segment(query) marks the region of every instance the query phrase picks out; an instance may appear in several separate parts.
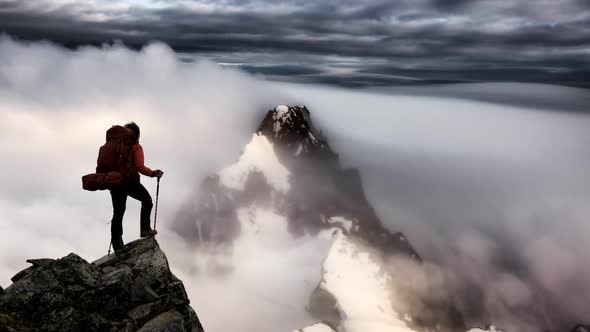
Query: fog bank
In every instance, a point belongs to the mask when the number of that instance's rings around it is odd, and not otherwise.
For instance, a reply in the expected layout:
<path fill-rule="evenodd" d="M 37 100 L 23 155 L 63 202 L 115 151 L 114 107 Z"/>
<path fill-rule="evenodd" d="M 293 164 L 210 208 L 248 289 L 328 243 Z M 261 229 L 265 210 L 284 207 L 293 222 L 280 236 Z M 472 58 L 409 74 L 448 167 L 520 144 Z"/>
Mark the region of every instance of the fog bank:
<path fill-rule="evenodd" d="M 98 149 L 109 126 L 133 120 L 141 126 L 147 166 L 166 171 L 161 187 L 158 239 L 171 261 L 174 272 L 185 282 L 192 302 L 206 329 L 228 331 L 252 327 L 276 331 L 307 321 L 305 292 L 315 287 L 318 253 L 325 245 L 322 241 L 306 246 L 297 241 L 249 247 L 256 256 L 234 255 L 239 271 L 231 280 L 198 274 L 194 262 L 199 258 L 166 228 L 180 206 L 193 194 L 202 177 L 234 162 L 267 110 L 278 104 L 305 104 L 346 165 L 360 168 L 367 194 L 383 221 L 394 231 L 404 231 L 421 255 L 439 265 L 471 322 L 487 321 L 522 332 L 533 326 L 559 326 L 583 319 L 590 300 L 587 224 L 590 175 L 586 172 L 590 164 L 586 148 L 590 139 L 590 119 L 581 113 L 539 111 L 521 103 L 489 103 L 433 93 L 418 96 L 401 91 L 389 94 L 260 81 L 239 71 L 224 69 L 210 62 L 181 63 L 166 45 L 155 43 L 136 53 L 121 45 L 66 50 L 47 43 L 21 43 L 2 36 L 0 44 L 0 149 L 4 176 L 0 192 L 0 253 L 0 285 L 7 286 L 12 275 L 26 266 L 25 258 L 60 257 L 73 251 L 90 260 L 104 255 L 108 247 L 111 209 L 108 192 L 90 193 L 81 190 L 80 176 L 93 171 Z M 130 199 L 124 222 L 126 242 L 138 237 L 139 205 Z M 285 274 L 282 263 L 286 257 L 301 265 Z M 570 110 L 581 101 L 571 96 L 563 100 L 563 110 Z M 155 195 L 155 181 L 144 177 L 143 184 Z M 535 89 L 525 84 L 513 89 Z"/>

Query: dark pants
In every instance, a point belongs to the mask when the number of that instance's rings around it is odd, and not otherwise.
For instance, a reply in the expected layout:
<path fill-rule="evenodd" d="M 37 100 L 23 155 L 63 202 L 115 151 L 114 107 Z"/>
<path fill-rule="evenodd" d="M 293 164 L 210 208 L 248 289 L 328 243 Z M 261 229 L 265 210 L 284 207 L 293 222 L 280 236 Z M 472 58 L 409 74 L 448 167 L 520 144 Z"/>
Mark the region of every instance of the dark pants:
<path fill-rule="evenodd" d="M 126 207 L 127 195 L 141 202 L 141 215 L 140 219 L 141 231 L 149 231 L 151 222 L 150 220 L 151 212 L 153 205 L 151 197 L 149 193 L 143 185 L 139 182 L 133 181 L 120 188 L 110 189 L 113 207 L 113 217 L 111 223 L 111 235 L 112 241 L 116 241 L 122 237 L 123 231 L 122 222 Z"/>

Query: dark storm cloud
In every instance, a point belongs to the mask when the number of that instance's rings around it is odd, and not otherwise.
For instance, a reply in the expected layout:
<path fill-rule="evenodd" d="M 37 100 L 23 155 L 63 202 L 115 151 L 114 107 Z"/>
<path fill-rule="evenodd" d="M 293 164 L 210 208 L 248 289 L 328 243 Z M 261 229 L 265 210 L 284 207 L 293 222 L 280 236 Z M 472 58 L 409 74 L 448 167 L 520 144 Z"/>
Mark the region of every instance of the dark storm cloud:
<path fill-rule="evenodd" d="M 433 0 L 432 2 L 436 8 L 437 8 L 441 10 L 453 10 L 464 7 L 465 6 L 470 3 L 471 3 L 475 2 L 472 0 Z"/>
<path fill-rule="evenodd" d="M 132 47 L 140 47 L 153 40 L 163 41 L 179 52 L 210 56 L 213 52 L 233 54 L 233 63 L 243 63 L 240 57 L 242 53 L 275 54 L 271 65 L 290 68 L 301 66 L 296 72 L 310 70 L 306 63 L 314 63 L 316 70 L 323 70 L 317 81 L 329 81 L 348 86 L 398 84 L 400 72 L 413 71 L 410 76 L 427 82 L 450 81 L 525 81 L 590 86 L 588 76 L 577 73 L 590 71 L 590 8 L 585 1 L 571 0 L 558 2 L 542 0 L 537 2 L 499 0 L 485 1 L 466 0 L 458 1 L 437 0 L 401 1 L 368 0 L 361 3 L 357 1 L 322 1 L 300 0 L 269 1 L 259 0 L 237 1 L 143 0 L 95 1 L 43 0 L 36 3 L 0 0 L 0 31 L 27 40 L 48 39 L 69 47 L 109 42 L 120 40 Z M 320 69 L 335 64 L 340 59 L 360 60 L 345 73 Z M 283 74 L 263 68 L 255 57 L 244 69 L 276 78 Z M 367 77 L 366 72 L 385 65 L 390 69 L 377 76 Z M 298 53 L 300 62 L 284 62 L 284 53 Z M 424 72 L 443 70 L 437 77 L 424 76 Z M 521 77 L 522 70 L 532 73 Z"/>

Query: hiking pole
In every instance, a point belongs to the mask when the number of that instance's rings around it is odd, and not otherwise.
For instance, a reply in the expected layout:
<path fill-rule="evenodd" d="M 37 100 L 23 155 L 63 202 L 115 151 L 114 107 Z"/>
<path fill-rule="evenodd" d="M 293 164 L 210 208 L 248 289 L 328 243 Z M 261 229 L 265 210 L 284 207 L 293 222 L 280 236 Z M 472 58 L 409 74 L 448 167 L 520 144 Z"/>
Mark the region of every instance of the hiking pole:
<path fill-rule="evenodd" d="M 112 238 L 111 236 L 111 241 L 109 243 L 109 248 L 107 254 L 107 256 L 110 256 L 112 244 Z M 111 221 L 107 223 L 107 225 L 111 223 L 113 221 Z"/>
<path fill-rule="evenodd" d="M 157 220 L 157 219 L 158 204 L 159 196 L 160 179 L 162 179 L 159 176 L 157 179 L 157 185 L 156 202 L 155 209 L 154 226 L 154 230 L 156 230 Z"/>

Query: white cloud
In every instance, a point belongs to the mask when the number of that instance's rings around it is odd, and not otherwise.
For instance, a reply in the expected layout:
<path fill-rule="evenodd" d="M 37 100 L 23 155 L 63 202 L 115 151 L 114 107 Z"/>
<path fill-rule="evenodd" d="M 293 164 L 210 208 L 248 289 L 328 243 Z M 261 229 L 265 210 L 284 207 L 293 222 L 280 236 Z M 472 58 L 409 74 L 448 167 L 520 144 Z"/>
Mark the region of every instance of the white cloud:
<path fill-rule="evenodd" d="M 420 253 L 450 267 L 454 290 L 461 291 L 466 282 L 487 293 L 487 318 L 509 323 L 519 318 L 499 309 L 498 302 L 521 308 L 540 295 L 575 319 L 582 314 L 566 304 L 584 308 L 589 305 L 579 289 L 590 276 L 586 252 L 588 227 L 586 220 L 590 160 L 585 152 L 590 133 L 588 116 L 542 112 L 476 102 L 406 96 L 398 96 L 262 82 L 236 71 L 223 69 L 204 60 L 193 64 L 180 63 L 168 47 L 156 43 L 137 53 L 119 45 L 70 51 L 44 43 L 25 44 L 5 38 L 0 39 L 0 146 L 3 180 L 0 190 L 0 284 L 7 286 L 11 276 L 26 265 L 25 259 L 42 256 L 58 257 L 74 251 L 91 260 L 100 256 L 107 250 L 111 209 L 108 194 L 83 192 L 79 177 L 93 170 L 97 152 L 109 125 L 134 120 L 141 126 L 147 165 L 167 172 L 161 185 L 159 225 L 163 231 L 187 196 L 191 194 L 204 174 L 211 174 L 234 162 L 267 109 L 283 103 L 306 104 L 347 165 L 360 166 L 369 198 L 390 228 L 404 231 Z M 295 319 L 305 320 L 303 292 L 293 295 L 296 289 L 288 287 L 319 270 L 312 262 L 317 250 L 294 244 L 264 258 L 273 264 L 274 283 L 263 295 L 244 286 L 244 280 L 254 283 L 256 291 L 267 284 L 255 278 L 266 268 L 261 260 L 243 260 L 241 279 L 193 278 L 193 254 L 171 233 L 164 231 L 158 236 L 176 271 L 186 282 L 194 305 L 206 325 L 231 327 L 259 324 L 262 316 L 267 317 L 266 328 L 277 328 L 293 308 L 300 308 Z M 130 201 L 124 224 L 126 241 L 137 237 L 139 205 Z M 282 279 L 280 260 L 287 256 L 303 265 Z M 245 307 L 256 294 L 262 296 L 255 305 L 236 315 L 232 323 L 223 309 Z M 277 296 L 283 290 L 294 296 L 291 304 L 278 304 L 265 295 Z M 143 180 L 151 193 L 155 193 L 155 180 Z M 498 263 L 495 259 L 508 254 L 517 260 Z M 567 282 L 566 292 L 557 294 L 547 287 L 560 288 Z M 567 274 L 553 273 L 558 268 Z"/>
<path fill-rule="evenodd" d="M 411 89 L 391 89 L 396 95 L 375 94 L 350 90 L 287 85 L 285 89 L 309 107 L 318 127 L 322 128 L 346 165 L 360 168 L 367 195 L 383 221 L 394 231 L 403 231 L 421 255 L 439 264 L 465 312 L 478 313 L 467 320 L 478 325 L 493 323 L 507 330 L 536 331 L 539 327 L 560 330 L 577 321 L 589 319 L 580 309 L 589 307 L 587 282 L 590 278 L 590 260 L 586 253 L 590 243 L 583 234 L 590 232 L 588 200 L 590 159 L 584 148 L 590 140 L 590 118 L 587 114 L 569 113 L 558 108 L 548 111 L 535 110 L 534 106 L 524 107 L 460 100 L 450 95 L 434 97 L 415 95 Z M 510 87 L 516 100 L 529 98 L 550 101 L 560 91 L 569 97 L 554 105 L 567 109 L 589 95 L 551 86 L 489 84 L 471 87 L 487 89 L 490 97 Z"/>

